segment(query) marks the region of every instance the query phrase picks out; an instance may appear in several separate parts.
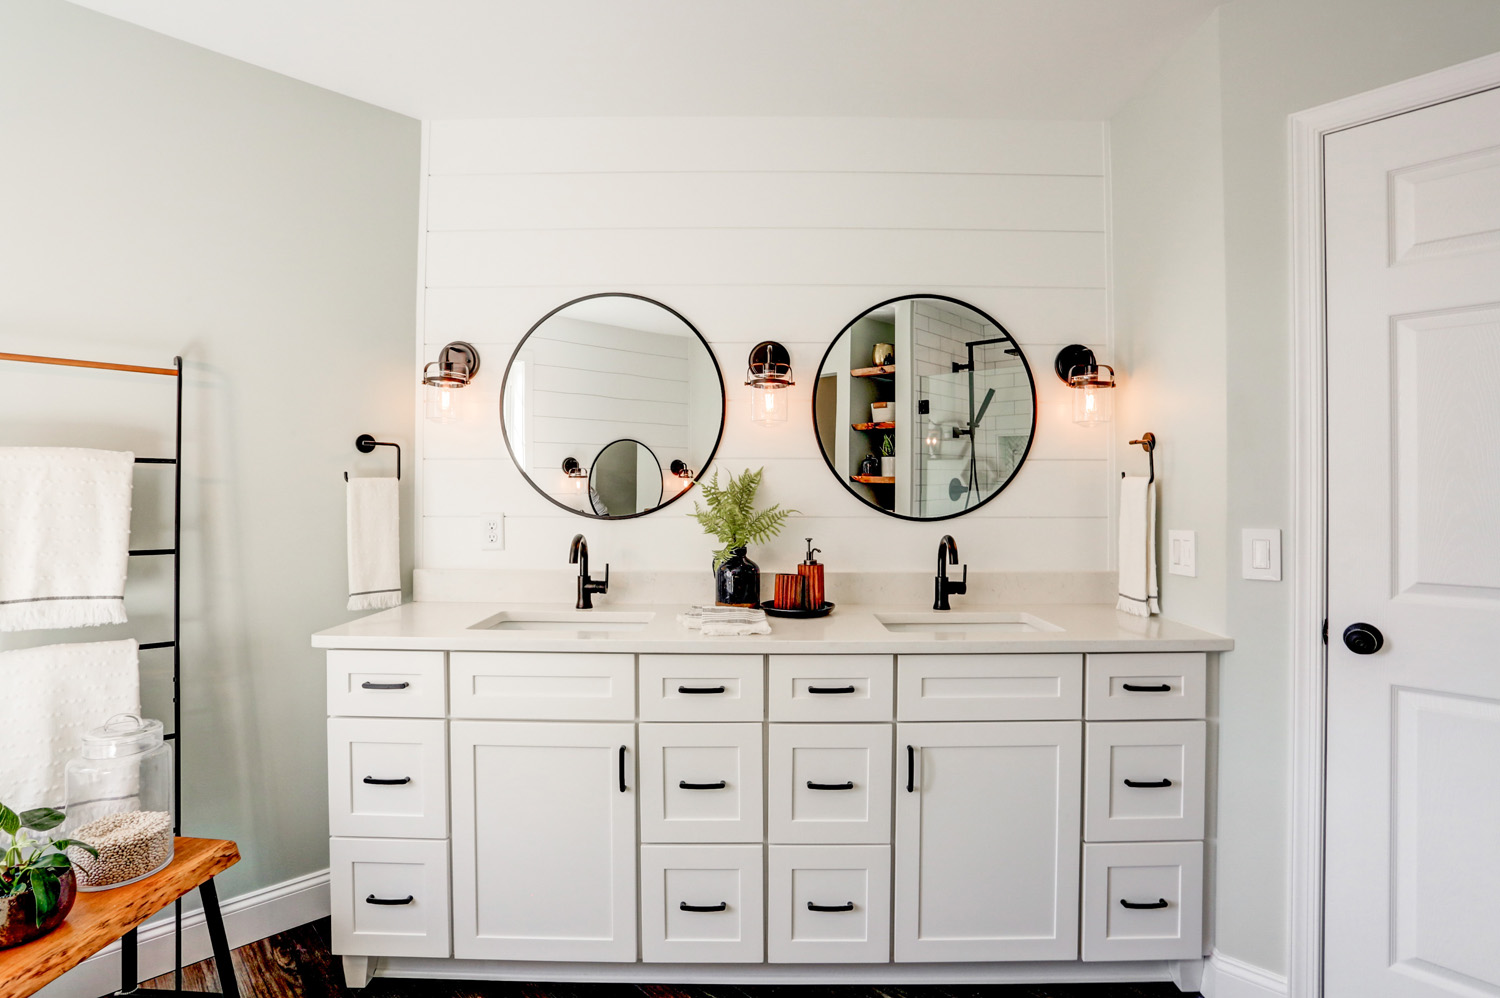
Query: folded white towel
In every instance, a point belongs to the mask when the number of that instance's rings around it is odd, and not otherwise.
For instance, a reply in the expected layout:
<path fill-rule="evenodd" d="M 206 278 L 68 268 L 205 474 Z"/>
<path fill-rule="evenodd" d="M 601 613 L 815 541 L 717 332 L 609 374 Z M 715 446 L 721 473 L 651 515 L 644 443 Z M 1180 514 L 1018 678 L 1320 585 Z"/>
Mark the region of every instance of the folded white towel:
<path fill-rule="evenodd" d="M 0 653 L 0 766 L 0 800 L 16 809 L 43 806 L 62 808 L 65 804 L 65 763 L 80 754 L 83 735 L 118 713 L 140 713 L 139 678 L 136 640 L 42 646 Z"/>
<path fill-rule="evenodd" d="M 348 610 L 372 610 L 396 607 L 402 602 L 399 545 L 399 483 L 397 478 L 352 478 L 347 485 L 347 534 L 349 597 Z"/>
<path fill-rule="evenodd" d="M 1121 482 L 1118 528 L 1119 596 L 1116 609 L 1145 618 L 1159 612 L 1156 550 L 1155 485 L 1143 477 L 1126 477 Z"/>
<path fill-rule="evenodd" d="M 765 611 L 759 609 L 711 605 L 692 606 L 687 612 L 677 615 L 678 623 L 689 629 L 701 630 L 704 636 L 742 636 L 772 633 Z"/>
<path fill-rule="evenodd" d="M 125 623 L 124 591 L 127 569 L 134 455 L 130 453 L 76 448 L 0 447 L 0 632 Z"/>

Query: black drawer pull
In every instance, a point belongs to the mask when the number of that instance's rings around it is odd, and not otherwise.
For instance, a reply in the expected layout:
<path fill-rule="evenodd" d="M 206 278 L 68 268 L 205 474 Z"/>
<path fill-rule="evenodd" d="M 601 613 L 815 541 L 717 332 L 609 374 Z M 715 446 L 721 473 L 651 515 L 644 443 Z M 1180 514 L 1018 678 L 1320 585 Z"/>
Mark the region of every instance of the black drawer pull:
<path fill-rule="evenodd" d="M 693 905 L 684 902 L 680 902 L 680 909 L 684 911 L 695 912 L 721 912 L 727 910 L 727 902 L 721 902 L 716 905 L 707 906 Z"/>
<path fill-rule="evenodd" d="M 626 775 L 626 758 L 627 746 L 622 744 L 619 749 L 618 776 L 619 793 L 627 792 Z"/>
<path fill-rule="evenodd" d="M 682 694 L 721 694 L 726 692 L 726 687 L 723 685 L 708 687 L 691 687 L 678 685 L 677 691 Z"/>
<path fill-rule="evenodd" d="M 853 685 L 838 687 L 821 687 L 809 686 L 807 690 L 809 694 L 847 694 L 856 692 L 856 687 Z"/>
<path fill-rule="evenodd" d="M 1122 688 L 1128 692 L 1170 692 L 1172 688 L 1169 684 L 1149 685 L 1133 685 L 1129 683 L 1123 683 Z"/>
<path fill-rule="evenodd" d="M 816 783 L 812 781 L 807 781 L 807 788 L 814 790 L 827 790 L 831 791 L 846 790 L 852 790 L 855 784 L 851 781 L 839 784 L 828 784 Z"/>
<path fill-rule="evenodd" d="M 1120 899 L 1120 903 L 1122 907 L 1133 910 L 1148 909 L 1159 909 L 1169 907 L 1169 902 L 1165 899 L 1159 899 L 1155 902 L 1137 903 L 1128 901 L 1124 899 Z"/>
<path fill-rule="evenodd" d="M 854 902 L 850 901 L 842 905 L 830 906 L 819 905 L 810 901 L 806 904 L 810 911 L 821 912 L 845 912 L 854 910 Z"/>
<path fill-rule="evenodd" d="M 386 786 L 403 785 L 410 783 L 411 777 L 405 777 L 390 779 L 376 778 L 371 776 L 367 776 L 362 779 L 365 784 Z"/>
<path fill-rule="evenodd" d="M 411 904 L 415 900 L 411 894 L 403 898 L 378 898 L 372 894 L 366 897 L 366 903 L 376 905 L 394 906 Z"/>
<path fill-rule="evenodd" d="M 1169 779 L 1163 779 L 1155 781 L 1135 781 L 1128 779 L 1124 779 L 1124 785 L 1131 788 L 1164 788 L 1172 786 L 1172 781 Z"/>
<path fill-rule="evenodd" d="M 366 681 L 361 684 L 362 689 L 373 690 L 397 690 L 409 688 L 410 682 L 388 683 L 378 683 Z"/>
<path fill-rule="evenodd" d="M 914 747 L 908 744 L 907 749 L 908 773 L 906 784 L 906 791 L 909 793 L 914 792 Z"/>
<path fill-rule="evenodd" d="M 679 781 L 679 787 L 683 789 L 696 790 L 718 790 L 725 789 L 727 785 L 726 781 L 721 780 L 714 783 L 690 783 L 686 781 Z"/>

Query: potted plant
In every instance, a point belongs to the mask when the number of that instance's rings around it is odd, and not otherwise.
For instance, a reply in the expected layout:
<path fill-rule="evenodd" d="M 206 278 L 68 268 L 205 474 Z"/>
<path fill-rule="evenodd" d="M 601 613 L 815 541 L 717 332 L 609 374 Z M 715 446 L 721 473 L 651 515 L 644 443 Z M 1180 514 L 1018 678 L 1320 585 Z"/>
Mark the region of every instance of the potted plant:
<path fill-rule="evenodd" d="M 65 838 L 53 839 L 43 834 L 63 823 L 64 812 L 50 808 L 36 808 L 19 813 L 0 803 L 0 830 L 9 841 L 0 860 L 0 949 L 20 944 L 50 932 L 63 922 L 76 897 L 76 878 L 64 850 L 75 846 L 94 856 L 99 855 L 94 847 L 84 842 Z"/>
<path fill-rule="evenodd" d="M 885 434 L 881 442 L 881 477 L 894 477 L 896 473 L 895 447 L 893 437 L 889 434 Z"/>
<path fill-rule="evenodd" d="M 717 468 L 712 478 L 701 486 L 708 509 L 703 508 L 695 501 L 693 515 L 705 532 L 717 538 L 724 545 L 714 553 L 717 604 L 753 607 L 760 604 L 759 567 L 746 556 L 748 545 L 768 541 L 778 533 L 793 510 L 783 509 L 777 504 L 762 510 L 755 510 L 755 495 L 763 477 L 763 468 L 752 472 L 747 469 L 737 477 L 730 472 L 727 485 L 719 486 Z"/>

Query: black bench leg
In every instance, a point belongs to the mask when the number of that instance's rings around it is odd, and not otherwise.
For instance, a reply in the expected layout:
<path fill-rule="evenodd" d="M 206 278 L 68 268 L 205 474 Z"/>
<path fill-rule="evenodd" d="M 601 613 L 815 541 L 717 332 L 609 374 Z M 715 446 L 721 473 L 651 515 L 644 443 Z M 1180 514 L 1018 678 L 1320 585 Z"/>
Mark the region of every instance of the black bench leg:
<path fill-rule="evenodd" d="M 239 991 L 215 886 L 211 877 L 200 885 L 200 890 L 205 918 L 220 982 L 220 994 L 228 998 L 240 998 Z"/>
<path fill-rule="evenodd" d="M 133 929 L 123 935 L 120 942 L 122 987 L 119 994 L 127 995 L 136 991 L 138 987 L 138 962 L 137 931 Z"/>

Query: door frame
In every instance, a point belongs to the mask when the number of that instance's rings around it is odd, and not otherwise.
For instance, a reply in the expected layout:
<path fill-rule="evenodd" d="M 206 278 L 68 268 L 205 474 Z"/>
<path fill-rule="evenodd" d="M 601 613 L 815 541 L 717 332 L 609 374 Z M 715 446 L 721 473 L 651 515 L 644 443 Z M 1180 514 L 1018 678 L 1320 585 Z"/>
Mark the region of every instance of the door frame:
<path fill-rule="evenodd" d="M 1299 998 L 1322 996 L 1327 645 L 1324 638 L 1328 593 L 1327 550 L 1327 349 L 1323 183 L 1325 136 L 1335 132 L 1500 86 L 1500 57 L 1498 53 L 1293 114 L 1289 117 L 1291 312 L 1293 415 L 1293 500 L 1292 549 L 1293 572 L 1291 813 L 1288 993 Z"/>

